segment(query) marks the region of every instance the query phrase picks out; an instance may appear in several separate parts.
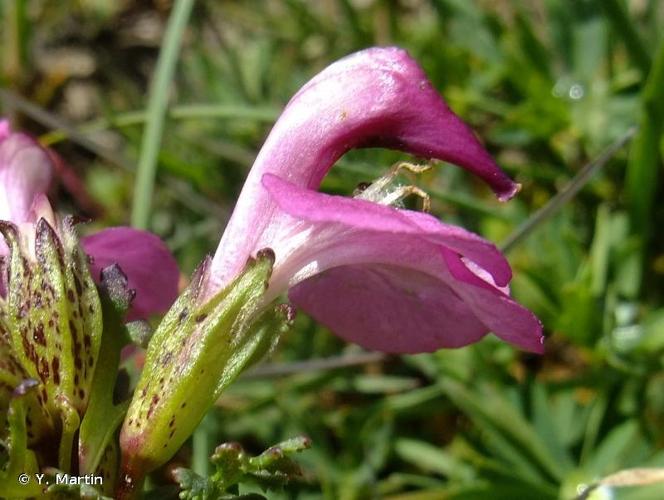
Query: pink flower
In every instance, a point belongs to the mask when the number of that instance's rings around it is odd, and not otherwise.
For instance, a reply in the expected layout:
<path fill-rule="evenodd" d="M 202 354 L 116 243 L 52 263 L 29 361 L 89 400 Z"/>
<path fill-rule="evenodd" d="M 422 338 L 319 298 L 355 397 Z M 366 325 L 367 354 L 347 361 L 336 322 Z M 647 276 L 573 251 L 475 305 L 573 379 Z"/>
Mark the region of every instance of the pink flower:
<path fill-rule="evenodd" d="M 152 314 L 165 312 L 177 297 L 179 273 L 176 262 L 162 241 L 151 233 L 127 227 L 108 228 L 80 240 L 85 252 L 93 258 L 91 269 L 93 278 L 98 282 L 101 269 L 114 263 L 118 263 L 128 278 L 129 286 L 137 291 L 128 316 L 129 320 L 145 318 Z M 12 132 L 7 120 L 0 120 L 0 220 L 8 221 L 18 226 L 26 239 L 34 238 L 34 229 L 39 218 L 43 217 L 53 225 L 53 214 L 45 194 L 53 178 L 53 165 L 47 150 L 38 145 L 36 141 L 25 134 Z M 8 248 L 0 237 L 0 257 L 8 255 Z M 0 292 L 4 293 L 4 283 L 0 283 Z"/>
<path fill-rule="evenodd" d="M 399 48 L 375 48 L 361 51 L 332 64 L 306 84 L 290 101 L 267 139 L 252 168 L 212 262 L 206 287 L 207 298 L 226 285 L 239 273 L 248 258 L 262 248 L 272 248 L 277 258 L 265 301 L 271 301 L 286 290 L 292 303 L 345 339 L 375 350 L 404 353 L 433 351 L 445 347 L 458 347 L 480 340 L 488 331 L 526 350 L 542 352 L 542 327 L 536 316 L 509 297 L 510 266 L 493 244 L 461 228 L 445 224 L 426 214 L 395 208 L 363 199 L 332 196 L 317 192 L 322 179 L 338 158 L 354 147 L 382 146 L 456 163 L 482 178 L 503 201 L 512 197 L 520 188 L 501 171 L 470 130 L 445 104 L 414 60 Z"/>
<path fill-rule="evenodd" d="M 46 192 L 52 180 L 52 168 L 51 163 L 45 150 L 38 146 L 34 140 L 25 134 L 11 132 L 9 124 L 6 120 L 0 120 L 0 220 L 10 221 L 16 224 L 28 222 L 33 201 L 38 194 Z M 0 252 L 4 255 L 8 251 L 4 241 L 0 241 Z"/>

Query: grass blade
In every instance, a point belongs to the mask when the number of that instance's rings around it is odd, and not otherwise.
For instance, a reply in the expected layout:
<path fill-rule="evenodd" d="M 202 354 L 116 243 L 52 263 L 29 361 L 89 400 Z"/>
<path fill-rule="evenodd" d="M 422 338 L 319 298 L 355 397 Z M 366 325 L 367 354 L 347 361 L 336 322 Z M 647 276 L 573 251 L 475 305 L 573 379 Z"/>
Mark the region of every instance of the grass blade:
<path fill-rule="evenodd" d="M 636 232 L 649 232 L 657 182 L 657 176 L 660 160 L 659 142 L 664 129 L 664 69 L 664 41 L 659 46 L 656 60 L 646 82 L 642 95 L 643 110 L 639 130 L 630 149 L 627 168 L 626 185 L 627 196 L 630 204 L 630 214 L 632 225 L 632 230 Z"/>
<path fill-rule="evenodd" d="M 15 86 L 24 74 L 24 65 L 27 58 L 27 24 L 26 19 L 27 1 L 23 0 L 9 0 L 0 6 L 0 12 L 2 15 L 2 25 L 4 29 L 3 38 L 2 56 L 3 70 L 3 80 L 11 86 Z"/>
<path fill-rule="evenodd" d="M 637 65 L 644 75 L 648 74 L 650 68 L 651 60 L 649 53 L 625 7 L 621 0 L 599 0 L 598 3 L 605 13 L 618 36 L 621 37 L 633 61 Z"/>
<path fill-rule="evenodd" d="M 168 24 L 150 90 L 147 111 L 147 121 L 143 135 L 138 165 L 131 219 L 132 225 L 139 228 L 146 228 L 149 222 L 152 198 L 156 173 L 158 155 L 162 137 L 166 111 L 168 92 L 175 68 L 183 35 L 193 6 L 193 0 L 178 0 L 174 5 Z"/>

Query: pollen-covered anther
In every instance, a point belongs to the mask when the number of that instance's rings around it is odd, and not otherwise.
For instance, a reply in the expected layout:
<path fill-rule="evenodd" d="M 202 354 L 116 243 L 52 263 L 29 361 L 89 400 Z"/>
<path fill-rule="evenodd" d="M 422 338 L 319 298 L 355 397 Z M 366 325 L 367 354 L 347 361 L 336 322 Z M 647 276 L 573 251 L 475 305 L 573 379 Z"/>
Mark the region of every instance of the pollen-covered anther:
<path fill-rule="evenodd" d="M 420 165 L 408 162 L 398 162 L 391 168 L 391 172 L 393 172 L 393 175 L 399 174 L 401 170 L 406 170 L 414 174 L 421 174 L 426 172 L 432 169 L 433 167 L 431 163 L 426 163 Z"/>

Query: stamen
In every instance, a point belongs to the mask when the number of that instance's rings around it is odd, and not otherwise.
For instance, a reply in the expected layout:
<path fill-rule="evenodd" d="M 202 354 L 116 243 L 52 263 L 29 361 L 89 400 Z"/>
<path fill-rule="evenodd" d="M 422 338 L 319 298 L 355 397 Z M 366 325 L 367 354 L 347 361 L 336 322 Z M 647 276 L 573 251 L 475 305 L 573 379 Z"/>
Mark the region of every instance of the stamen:
<path fill-rule="evenodd" d="M 411 195 L 414 195 L 420 197 L 422 201 L 422 211 L 429 213 L 431 204 L 430 195 L 418 187 L 413 185 L 407 185 L 403 186 L 400 186 L 388 193 L 382 201 L 383 204 L 394 206 L 401 203 L 403 199 Z"/>
<path fill-rule="evenodd" d="M 354 191 L 353 196 L 358 199 L 361 199 L 385 205 L 394 206 L 399 206 L 405 197 L 412 195 L 416 195 L 422 199 L 422 210 L 427 213 L 430 209 L 430 197 L 426 192 L 414 185 L 395 185 L 395 177 L 405 169 L 406 173 L 419 174 L 423 173 L 431 169 L 432 165 L 428 163 L 423 165 L 419 165 L 407 162 L 399 162 L 391 167 L 387 173 L 370 184 L 366 183 L 360 183 Z"/>

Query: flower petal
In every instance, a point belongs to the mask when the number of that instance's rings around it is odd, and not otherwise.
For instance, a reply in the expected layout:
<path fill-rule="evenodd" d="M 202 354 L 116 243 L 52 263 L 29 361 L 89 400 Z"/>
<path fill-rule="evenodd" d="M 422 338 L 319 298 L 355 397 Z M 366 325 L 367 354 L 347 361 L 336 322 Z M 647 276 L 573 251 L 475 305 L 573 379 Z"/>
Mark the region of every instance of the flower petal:
<path fill-rule="evenodd" d="M 542 328 L 542 324 L 534 314 L 519 304 L 501 291 L 492 286 L 472 272 L 463 262 L 459 256 L 449 251 L 444 251 L 443 254 L 448 268 L 453 277 L 458 280 L 459 284 L 455 289 L 478 318 L 495 334 L 502 339 L 526 350 L 542 354 L 544 350 Z"/>
<path fill-rule="evenodd" d="M 283 219 L 282 238 L 273 240 L 276 262 L 268 293 L 268 300 L 290 287 L 289 296 L 293 303 L 344 338 L 369 348 L 393 352 L 423 352 L 445 347 L 457 347 L 476 341 L 490 330 L 505 340 L 531 351 L 541 352 L 542 327 L 536 317 L 509 297 L 500 287 L 508 284 L 511 271 L 503 256 L 492 244 L 460 228 L 443 224 L 428 215 L 379 205 L 362 200 L 327 195 L 300 188 L 277 177 L 266 174 L 264 185 L 279 207 L 292 220 Z M 284 229 L 290 223 L 294 229 L 291 233 Z"/>
<path fill-rule="evenodd" d="M 4 119 L 3 119 L 1 120 L 0 121 L 0 141 L 2 141 L 6 139 L 11 133 L 11 127 L 8 120 Z"/>
<path fill-rule="evenodd" d="M 403 150 L 428 158 L 438 158 L 464 167 L 486 181 L 502 199 L 510 199 L 519 188 L 495 163 L 466 124 L 454 114 L 428 80 L 420 66 L 405 50 L 395 47 L 367 49 L 350 55 L 329 66 L 301 88 L 288 104 L 271 135 L 280 132 L 289 132 L 289 141 L 276 141 L 290 143 L 297 130 L 308 144 L 327 144 L 329 149 L 322 152 L 338 156 L 352 147 L 385 147 Z M 322 162 L 310 173 L 313 183 L 307 187 L 316 188 L 330 167 L 331 162 Z M 311 133 L 318 135 L 322 133 L 327 138 L 321 143 L 312 142 Z"/>
<path fill-rule="evenodd" d="M 0 220 L 7 220 L 19 224 L 28 220 L 31 206 L 36 195 L 47 191 L 53 176 L 53 166 L 45 150 L 33 139 L 23 133 L 12 133 L 6 121 L 0 121 Z"/>
<path fill-rule="evenodd" d="M 508 199 L 518 191 L 518 186 L 499 169 L 468 127 L 451 111 L 429 82 L 421 68 L 405 51 L 397 48 L 373 48 L 356 53 L 333 64 L 312 79 L 291 99 L 268 137 L 251 170 L 211 265 L 209 282 L 212 289 L 219 289 L 237 275 L 249 255 L 269 244 L 273 219 L 278 216 L 273 203 L 266 197 L 261 185 L 264 174 L 275 174 L 301 187 L 316 190 L 324 176 L 338 158 L 352 148 L 380 146 L 398 149 L 425 157 L 446 160 L 463 166 L 486 181 L 502 199 Z"/>
<path fill-rule="evenodd" d="M 289 298 L 293 303 L 344 339 L 370 349 L 393 353 L 410 353 L 431 352 L 441 348 L 460 347 L 477 341 L 487 333 L 487 327 L 477 319 L 461 298 L 444 282 L 424 273 L 394 266 L 375 264 L 335 267 L 308 279 L 289 290 Z"/>
<path fill-rule="evenodd" d="M 110 265 L 117 263 L 128 277 L 129 287 L 136 290 L 136 296 L 132 304 L 132 308 L 128 316 L 127 320 L 146 319 L 153 314 L 166 312 L 178 295 L 179 272 L 176 261 L 164 243 L 152 233 L 127 227 L 108 228 L 80 240 L 84 251 L 94 259 L 91 268 L 93 277 L 98 283 L 101 270 Z"/>
<path fill-rule="evenodd" d="M 279 208 L 293 218 L 312 223 L 340 223 L 360 231 L 376 231 L 417 237 L 429 242 L 444 246 L 464 256 L 488 272 L 498 286 L 504 286 L 511 280 L 511 269 L 505 258 L 495 246 L 477 235 L 457 226 L 446 224 L 427 214 L 405 210 L 401 210 L 358 199 L 328 195 L 300 188 L 274 175 L 265 174 L 263 183 L 268 192 Z M 272 249 L 279 255 L 279 247 Z"/>

